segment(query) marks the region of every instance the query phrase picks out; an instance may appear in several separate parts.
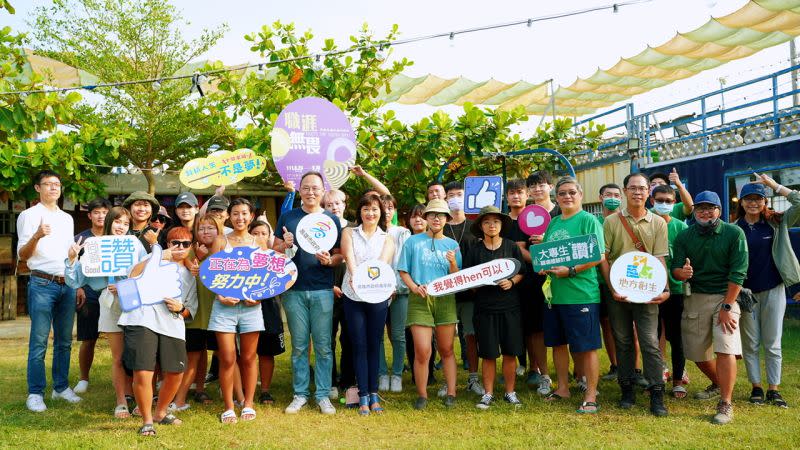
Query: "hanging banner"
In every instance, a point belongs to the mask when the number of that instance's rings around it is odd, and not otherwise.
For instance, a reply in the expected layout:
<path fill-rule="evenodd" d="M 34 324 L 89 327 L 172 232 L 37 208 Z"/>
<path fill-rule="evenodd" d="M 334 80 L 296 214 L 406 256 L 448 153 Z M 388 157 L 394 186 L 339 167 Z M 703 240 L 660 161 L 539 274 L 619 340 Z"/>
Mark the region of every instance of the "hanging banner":
<path fill-rule="evenodd" d="M 271 133 L 271 149 L 274 163 L 280 175 L 285 182 L 292 181 L 299 190 L 302 175 L 309 171 L 322 172 L 325 190 L 341 187 L 349 177 L 349 168 L 355 164 L 357 154 L 355 133 L 346 115 L 336 105 L 325 99 L 314 97 L 306 97 L 295 101 L 285 107 L 279 116 Z"/>
<path fill-rule="evenodd" d="M 83 276 L 90 277 L 126 276 L 131 268 L 138 260 L 138 248 L 142 248 L 138 242 L 138 238 L 132 235 L 123 235 L 119 236 L 107 236 L 91 237 L 84 241 L 83 253 L 80 259 Z"/>
<path fill-rule="evenodd" d="M 391 266 L 381 260 L 373 259 L 364 262 L 356 267 L 355 271 L 352 275 L 352 285 L 355 292 L 362 301 L 369 303 L 379 303 L 385 301 L 392 295 L 395 290 L 397 281 L 395 273 Z"/>
<path fill-rule="evenodd" d="M 216 151 L 205 158 L 196 158 L 186 163 L 180 173 L 179 178 L 182 184 L 192 189 L 203 189 L 212 186 L 224 186 L 237 183 L 246 177 L 252 177 L 260 174 L 266 169 L 266 158 L 257 155 L 253 150 L 243 148 L 232 152 L 225 150 Z"/>
<path fill-rule="evenodd" d="M 551 219 L 550 213 L 543 207 L 537 204 L 533 204 L 525 207 L 520 213 L 517 220 L 521 231 L 529 236 L 534 235 L 543 235 L 547 229 Z"/>
<path fill-rule="evenodd" d="M 338 237 L 338 231 L 332 217 L 322 213 L 315 213 L 307 215 L 301 219 L 297 226 L 294 237 L 299 246 L 306 252 L 313 254 L 323 251 L 328 251 L 333 248 Z"/>
<path fill-rule="evenodd" d="M 285 255 L 270 249 L 265 250 L 257 247 L 235 247 L 229 251 L 224 249 L 206 258 L 200 266 L 200 280 L 209 290 L 223 296 L 236 298 L 242 300 L 261 300 L 273 297 L 282 293 L 291 288 L 295 282 L 298 276 L 296 265 Z"/>
<path fill-rule="evenodd" d="M 530 246 L 530 252 L 534 271 L 537 272 L 550 269 L 556 266 L 564 266 L 571 267 L 590 262 L 599 261 L 601 258 L 601 249 L 599 248 L 597 236 L 593 234 L 589 234 L 568 239 L 552 241 Z"/>
<path fill-rule="evenodd" d="M 614 261 L 610 271 L 610 282 L 617 293 L 627 297 L 628 302 L 639 303 L 646 303 L 662 293 L 667 284 L 667 274 L 664 266 L 659 259 L 648 253 L 633 251 L 622 255 Z"/>
<path fill-rule="evenodd" d="M 488 286 L 496 284 L 500 280 L 510 278 L 517 274 L 522 266 L 519 260 L 512 258 L 501 258 L 471 267 L 436 279 L 426 285 L 428 295 L 435 297 L 451 294 L 482 286 Z"/>

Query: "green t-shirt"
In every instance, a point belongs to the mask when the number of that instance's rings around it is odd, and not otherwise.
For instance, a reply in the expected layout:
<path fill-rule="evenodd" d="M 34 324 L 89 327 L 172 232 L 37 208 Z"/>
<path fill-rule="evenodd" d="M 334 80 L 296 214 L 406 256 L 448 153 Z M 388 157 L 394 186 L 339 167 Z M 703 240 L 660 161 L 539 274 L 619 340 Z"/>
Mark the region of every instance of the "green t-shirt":
<path fill-rule="evenodd" d="M 575 278 L 559 278 L 551 275 L 551 289 L 553 297 L 552 304 L 581 304 L 600 303 L 600 292 L 597 280 L 597 269 L 593 267 L 578 273 Z M 602 250 L 605 246 L 603 235 L 603 229 L 596 217 L 585 211 L 581 211 L 565 220 L 562 214 L 552 219 L 544 236 L 544 242 L 549 242 L 571 238 L 594 233 L 598 239 L 598 244 Z"/>
<path fill-rule="evenodd" d="M 665 257 L 665 261 L 668 275 L 670 293 L 679 294 L 684 294 L 683 282 L 674 279 L 670 270 L 673 251 L 673 244 L 677 236 L 677 234 L 689 227 L 686 223 L 680 220 L 674 218 L 667 223 L 669 250 L 669 255 Z"/>

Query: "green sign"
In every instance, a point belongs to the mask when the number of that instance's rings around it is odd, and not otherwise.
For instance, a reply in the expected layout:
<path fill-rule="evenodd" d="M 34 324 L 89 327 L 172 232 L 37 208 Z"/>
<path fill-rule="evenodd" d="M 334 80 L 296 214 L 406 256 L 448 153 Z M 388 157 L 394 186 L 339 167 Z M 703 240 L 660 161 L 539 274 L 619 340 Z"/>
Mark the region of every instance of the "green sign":
<path fill-rule="evenodd" d="M 529 247 L 534 272 L 551 269 L 556 266 L 562 266 L 573 267 L 582 264 L 601 260 L 601 255 L 604 249 L 599 248 L 597 236 L 594 234 L 590 234 L 572 238 L 547 242 Z"/>

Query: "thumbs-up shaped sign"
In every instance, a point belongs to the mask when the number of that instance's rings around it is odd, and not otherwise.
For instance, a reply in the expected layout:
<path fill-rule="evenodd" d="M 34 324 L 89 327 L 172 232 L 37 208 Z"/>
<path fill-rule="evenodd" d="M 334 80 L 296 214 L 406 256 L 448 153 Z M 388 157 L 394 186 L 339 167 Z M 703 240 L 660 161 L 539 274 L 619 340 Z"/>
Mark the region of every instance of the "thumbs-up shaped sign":
<path fill-rule="evenodd" d="M 494 205 L 496 201 L 497 193 L 488 189 L 490 185 L 489 180 L 484 180 L 480 189 L 477 193 L 468 197 L 467 201 L 470 209 L 479 209 L 485 206 Z"/>
<path fill-rule="evenodd" d="M 116 286 L 122 310 L 127 312 L 145 305 L 157 304 L 164 301 L 164 297 L 175 298 L 180 298 L 182 294 L 179 267 L 175 262 L 162 262 L 162 249 L 158 244 L 154 244 L 150 258 L 147 262 L 141 275 L 118 282 Z"/>

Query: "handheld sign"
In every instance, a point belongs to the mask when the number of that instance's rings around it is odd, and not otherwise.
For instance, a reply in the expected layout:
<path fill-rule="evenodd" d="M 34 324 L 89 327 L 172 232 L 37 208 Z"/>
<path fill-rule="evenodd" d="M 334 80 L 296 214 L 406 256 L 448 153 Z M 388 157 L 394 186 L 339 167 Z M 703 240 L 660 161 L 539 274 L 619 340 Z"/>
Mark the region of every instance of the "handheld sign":
<path fill-rule="evenodd" d="M 379 303 L 388 299 L 396 289 L 396 278 L 394 270 L 386 263 L 377 259 L 362 262 L 355 270 L 352 276 L 352 284 L 353 288 L 360 299 L 367 303 Z"/>
<path fill-rule="evenodd" d="M 151 256 L 147 261 L 142 273 L 138 277 L 117 281 L 116 287 L 122 311 L 128 312 L 146 305 L 161 303 L 165 297 L 180 298 L 182 294 L 182 288 L 178 263 L 162 260 L 162 250 L 159 244 L 153 244 Z"/>
<path fill-rule="evenodd" d="M 307 215 L 300 220 L 296 228 L 295 239 L 300 247 L 308 253 L 315 254 L 321 251 L 329 251 L 335 244 L 338 237 L 338 233 L 334 219 L 327 215 L 322 213 L 315 213 Z"/>
<path fill-rule="evenodd" d="M 326 99 L 314 97 L 305 97 L 288 104 L 279 115 L 271 133 L 271 149 L 276 169 L 284 181 L 293 181 L 296 186 L 300 185 L 302 175 L 310 170 L 323 173 L 325 189 L 340 188 L 349 177 L 349 167 L 355 164 L 357 154 L 355 133 L 349 120 L 343 111 Z"/>
<path fill-rule="evenodd" d="M 80 259 L 83 276 L 93 277 L 126 276 L 138 258 L 138 238 L 131 235 L 123 235 L 119 236 L 108 236 L 90 237 L 84 242 L 83 253 Z"/>
<path fill-rule="evenodd" d="M 605 250 L 599 248 L 597 236 L 593 234 L 589 234 L 572 238 L 541 243 L 530 247 L 530 252 L 534 271 L 537 272 L 550 269 L 556 266 L 566 266 L 571 267 L 590 262 L 599 261 L 601 258 L 601 251 Z"/>
<path fill-rule="evenodd" d="M 537 204 L 533 204 L 525 207 L 520 213 L 517 220 L 520 228 L 523 232 L 529 236 L 534 235 L 543 235 L 547 229 L 551 219 L 549 212 L 543 207 Z"/>
<path fill-rule="evenodd" d="M 467 177 L 464 182 L 464 196 L 465 200 L 464 211 L 467 214 L 476 214 L 480 212 L 481 208 L 492 205 L 498 208 L 502 208 L 503 188 L 503 180 L 501 176 L 482 176 L 478 177 Z"/>
<path fill-rule="evenodd" d="M 261 300 L 279 295 L 292 287 L 298 276 L 296 265 L 287 256 L 270 249 L 265 250 L 255 247 L 235 247 L 229 251 L 224 249 L 206 258 L 200 266 L 200 280 L 209 290 L 223 296 L 251 300 Z"/>
<path fill-rule="evenodd" d="M 639 303 L 646 303 L 662 293 L 667 283 L 667 275 L 666 270 L 660 260 L 652 255 L 644 252 L 633 251 L 624 254 L 614 261 L 610 271 L 610 282 L 617 293 L 627 297 L 628 302 Z"/>
<path fill-rule="evenodd" d="M 514 258 L 498 258 L 498 259 L 477 265 L 436 279 L 427 284 L 427 294 L 434 297 L 452 294 L 481 286 L 490 286 L 495 284 L 501 280 L 510 278 L 517 274 L 522 266 L 520 261 Z"/>
<path fill-rule="evenodd" d="M 225 150 L 217 151 L 204 158 L 196 158 L 186 163 L 179 174 L 179 178 L 182 184 L 192 189 L 204 189 L 213 185 L 222 186 L 236 183 L 247 177 L 252 177 L 258 175 L 266 169 L 266 158 L 257 155 L 252 149 L 243 148 L 232 152 Z"/>

